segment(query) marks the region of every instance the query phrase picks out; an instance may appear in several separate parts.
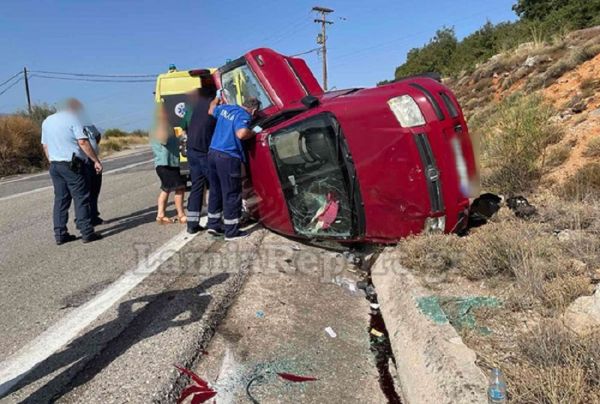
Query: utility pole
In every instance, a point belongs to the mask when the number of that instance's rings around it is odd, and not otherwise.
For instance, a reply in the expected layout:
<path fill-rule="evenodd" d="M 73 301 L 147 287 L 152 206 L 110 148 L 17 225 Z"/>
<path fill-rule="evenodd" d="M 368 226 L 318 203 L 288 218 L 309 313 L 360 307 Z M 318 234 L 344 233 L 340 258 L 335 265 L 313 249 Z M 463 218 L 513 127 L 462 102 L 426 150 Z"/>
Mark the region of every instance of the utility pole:
<path fill-rule="evenodd" d="M 322 68 L 323 72 L 323 88 L 326 92 L 328 89 L 327 62 L 327 45 L 326 26 L 334 23 L 326 19 L 327 14 L 334 12 L 334 10 L 328 8 L 316 6 L 311 10 L 321 14 L 321 18 L 315 19 L 314 20 L 315 23 L 320 23 L 322 29 L 320 33 L 317 38 L 317 44 L 321 45 L 322 62 L 323 66 Z"/>
<path fill-rule="evenodd" d="M 27 69 L 25 66 L 23 70 L 24 76 L 25 88 L 28 106 L 28 111 L 30 116 L 32 114 L 32 110 L 30 94 L 28 78 L 28 74 Z"/>

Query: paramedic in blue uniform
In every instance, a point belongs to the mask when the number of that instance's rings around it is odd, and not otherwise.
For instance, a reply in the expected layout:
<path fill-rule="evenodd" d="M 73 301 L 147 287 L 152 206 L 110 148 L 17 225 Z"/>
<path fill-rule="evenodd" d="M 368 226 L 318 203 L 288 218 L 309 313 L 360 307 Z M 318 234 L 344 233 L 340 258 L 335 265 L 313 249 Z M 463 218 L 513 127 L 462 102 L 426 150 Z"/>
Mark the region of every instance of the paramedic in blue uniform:
<path fill-rule="evenodd" d="M 209 109 L 211 101 L 215 98 L 216 90 L 208 88 L 198 88 L 198 92 L 189 121 L 186 126 L 187 138 L 187 157 L 190 170 L 191 184 L 191 190 L 188 198 L 187 229 L 188 233 L 192 234 L 196 233 L 202 229 L 199 223 L 201 210 L 204 197 L 204 192 L 208 178 L 208 153 L 216 122 L 215 118 L 209 114 Z"/>
<path fill-rule="evenodd" d="M 54 186 L 54 202 L 53 217 L 55 240 L 58 245 L 75 240 L 75 236 L 70 234 L 67 229 L 68 213 L 72 200 L 75 200 L 76 225 L 81 233 L 84 244 L 102 238 L 95 232 L 92 224 L 89 199 L 89 192 L 85 178 L 84 169 L 86 156 L 93 161 L 96 173 L 102 172 L 102 165 L 91 145 L 78 116 L 82 110 L 82 105 L 77 99 L 68 99 L 64 108 L 46 118 L 42 124 L 42 132 L 41 141 L 46 156 L 50 164 L 49 172 Z"/>
<path fill-rule="evenodd" d="M 208 155 L 210 192 L 209 193 L 208 216 L 208 232 L 213 235 L 225 234 L 225 241 L 231 241 L 245 237 L 249 234 L 239 229 L 242 210 L 242 166 L 246 161 L 242 141 L 251 138 L 256 134 L 249 129 L 252 118 L 260 109 L 260 103 L 256 98 L 247 97 L 241 106 L 235 105 L 218 105 L 219 99 L 215 99 L 211 105 L 209 112 L 217 120 Z"/>

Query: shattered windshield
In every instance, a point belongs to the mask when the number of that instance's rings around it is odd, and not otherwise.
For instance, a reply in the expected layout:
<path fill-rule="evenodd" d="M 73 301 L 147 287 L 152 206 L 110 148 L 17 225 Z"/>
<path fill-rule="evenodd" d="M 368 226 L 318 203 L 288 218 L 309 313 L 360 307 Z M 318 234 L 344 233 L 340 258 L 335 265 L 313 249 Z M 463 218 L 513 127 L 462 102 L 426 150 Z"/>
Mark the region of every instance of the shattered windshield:
<path fill-rule="evenodd" d="M 318 115 L 274 134 L 271 140 L 271 144 L 280 179 L 288 204 L 295 231 L 299 234 L 307 236 L 323 236 L 346 237 L 352 235 L 352 208 L 349 196 L 347 174 L 340 152 L 338 135 L 328 115 Z"/>
<path fill-rule="evenodd" d="M 272 105 L 270 100 L 266 92 L 250 68 L 245 64 L 222 74 L 221 81 L 222 86 L 227 102 L 231 104 L 241 105 L 247 97 L 256 97 L 261 103 L 261 110 Z"/>

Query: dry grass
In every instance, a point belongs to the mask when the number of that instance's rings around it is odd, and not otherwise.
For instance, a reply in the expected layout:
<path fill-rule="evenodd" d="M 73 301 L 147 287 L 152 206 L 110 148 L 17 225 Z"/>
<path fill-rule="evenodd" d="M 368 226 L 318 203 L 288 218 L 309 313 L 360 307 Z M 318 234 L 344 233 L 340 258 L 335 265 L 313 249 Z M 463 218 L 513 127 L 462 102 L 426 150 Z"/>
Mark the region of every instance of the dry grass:
<path fill-rule="evenodd" d="M 0 118 L 0 176 L 29 172 L 45 167 L 46 163 L 41 144 L 40 129 L 32 120 L 21 116 L 4 116 Z"/>
<path fill-rule="evenodd" d="M 595 57 L 600 51 L 600 44 L 591 41 L 581 46 L 577 46 L 572 49 L 542 73 L 534 76 L 530 79 L 526 86 L 527 91 L 529 92 L 549 86 L 567 72 L 574 69 L 583 63 Z"/>
<path fill-rule="evenodd" d="M 483 185 L 488 189 L 502 193 L 520 192 L 531 187 L 540 177 L 546 160 L 545 156 L 546 148 L 560 140 L 562 136 L 562 129 L 549 119 L 555 114 L 555 110 L 538 95 L 524 96 L 520 94 L 515 94 L 505 99 L 500 103 L 492 108 L 488 108 L 476 115 L 470 122 L 471 129 L 475 135 L 480 137 L 482 148 L 481 162 L 482 162 Z"/>
<path fill-rule="evenodd" d="M 400 242 L 398 247 L 403 256 L 403 261 L 408 267 L 423 273 L 438 273 L 453 272 L 473 281 L 496 279 L 495 283 L 499 285 L 511 285 L 502 292 L 508 297 L 508 305 L 517 311 L 537 307 L 553 312 L 561 310 L 578 297 L 592 292 L 588 269 L 600 266 L 600 241 L 586 233 L 571 232 L 568 240 L 560 240 L 553 233 L 554 226 L 541 222 L 523 221 L 512 217 L 512 213 L 502 209 L 502 218 L 481 228 L 472 231 L 470 236 L 462 238 L 456 236 L 432 235 L 412 237 Z"/>
<path fill-rule="evenodd" d="M 125 136 L 110 137 L 103 139 L 100 145 L 101 154 L 104 156 L 109 154 L 113 152 L 120 151 L 128 148 L 134 145 L 147 144 L 149 140 L 148 136 L 132 135 Z"/>
<path fill-rule="evenodd" d="M 567 200 L 576 200 L 580 201 L 593 200 L 600 200 L 600 163 L 588 163 L 579 169 L 571 178 L 567 179 L 560 190 L 560 194 Z"/>
<path fill-rule="evenodd" d="M 550 168 L 554 168 L 559 166 L 563 164 L 569 157 L 571 153 L 572 149 L 569 145 L 556 145 L 548 149 L 547 155 L 545 161 L 545 165 Z"/>
<path fill-rule="evenodd" d="M 589 141 L 583 154 L 586 157 L 592 158 L 596 158 L 600 157 L 600 137 L 596 137 L 594 138 L 593 138 Z"/>
<path fill-rule="evenodd" d="M 514 403 L 531 403 L 574 404 L 597 403 L 600 398 L 600 332 L 585 337 L 581 337 L 567 329 L 559 320 L 543 320 L 540 324 L 528 332 L 521 334 L 517 340 L 517 351 L 520 361 L 516 364 L 509 364 L 505 367 L 509 382 L 509 393 Z"/>

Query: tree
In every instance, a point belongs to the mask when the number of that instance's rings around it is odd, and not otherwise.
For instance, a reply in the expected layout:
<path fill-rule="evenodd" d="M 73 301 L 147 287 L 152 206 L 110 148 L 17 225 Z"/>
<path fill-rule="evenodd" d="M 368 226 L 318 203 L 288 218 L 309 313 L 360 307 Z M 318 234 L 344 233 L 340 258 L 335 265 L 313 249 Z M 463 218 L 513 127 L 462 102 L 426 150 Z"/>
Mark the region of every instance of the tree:
<path fill-rule="evenodd" d="M 21 110 L 17 112 L 17 115 L 22 116 L 28 118 L 34 122 L 37 126 L 41 128 L 42 122 L 50 115 L 54 114 L 58 110 L 53 106 L 43 103 L 41 104 L 36 104 L 32 105 L 32 109 L 31 114 L 25 110 Z"/>
<path fill-rule="evenodd" d="M 396 69 L 395 75 L 396 79 L 407 76 L 429 72 L 436 72 L 444 74 L 449 74 L 452 57 L 456 49 L 458 42 L 453 28 L 444 27 L 436 32 L 436 35 L 432 38 L 428 44 L 421 48 L 414 48 L 409 51 L 407 57 L 407 61 Z"/>

